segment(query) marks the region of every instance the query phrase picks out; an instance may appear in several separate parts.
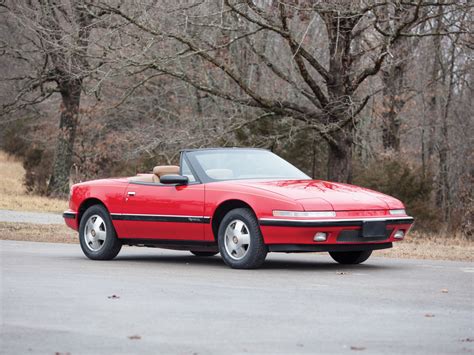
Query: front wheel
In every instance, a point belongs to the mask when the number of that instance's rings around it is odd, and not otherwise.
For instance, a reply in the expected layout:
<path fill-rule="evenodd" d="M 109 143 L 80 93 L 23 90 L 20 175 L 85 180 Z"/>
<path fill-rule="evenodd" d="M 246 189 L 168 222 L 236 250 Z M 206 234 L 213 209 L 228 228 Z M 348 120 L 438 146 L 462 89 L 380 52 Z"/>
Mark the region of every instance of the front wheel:
<path fill-rule="evenodd" d="M 359 264 L 365 261 L 369 258 L 373 251 L 369 250 L 368 251 L 364 251 L 342 252 L 329 252 L 330 256 L 337 262 L 341 264 Z"/>
<path fill-rule="evenodd" d="M 220 253 L 225 263 L 232 268 L 241 269 L 251 269 L 260 267 L 263 263 L 266 257 L 268 251 L 267 247 L 264 243 L 257 220 L 252 211 L 246 208 L 238 208 L 228 212 L 221 221 L 218 231 L 218 244 Z"/>
<path fill-rule="evenodd" d="M 80 221 L 79 232 L 80 245 L 85 255 L 89 258 L 95 260 L 108 260 L 112 259 L 120 252 L 122 244 L 120 240 L 118 239 L 109 214 L 105 207 L 101 205 L 93 205 L 86 210 Z"/>

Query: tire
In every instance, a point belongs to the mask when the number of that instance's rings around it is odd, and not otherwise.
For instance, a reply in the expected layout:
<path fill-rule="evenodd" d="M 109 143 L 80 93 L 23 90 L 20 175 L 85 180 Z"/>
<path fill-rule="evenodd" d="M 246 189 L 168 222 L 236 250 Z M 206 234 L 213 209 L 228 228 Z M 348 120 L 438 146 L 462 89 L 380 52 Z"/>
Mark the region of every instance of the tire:
<path fill-rule="evenodd" d="M 246 208 L 238 208 L 230 211 L 226 214 L 219 225 L 218 234 L 218 243 L 219 251 L 225 263 L 232 268 L 239 269 L 252 269 L 260 267 L 264 263 L 268 250 L 263 240 L 257 219 L 251 210 Z"/>
<path fill-rule="evenodd" d="M 219 253 L 217 252 L 211 252 L 195 251 L 191 251 L 193 250 L 189 251 L 196 256 L 201 257 L 210 257 L 215 255 Z"/>
<path fill-rule="evenodd" d="M 330 256 L 337 262 L 341 264 L 358 264 L 362 263 L 368 259 L 371 255 L 373 251 L 369 250 L 368 251 L 364 251 L 342 252 L 329 252 Z"/>
<path fill-rule="evenodd" d="M 86 210 L 81 219 L 79 229 L 79 237 L 82 250 L 87 257 L 94 260 L 111 260 L 120 252 L 122 245 L 121 241 L 117 238 L 115 230 L 108 212 L 104 206 L 100 205 L 93 205 Z"/>

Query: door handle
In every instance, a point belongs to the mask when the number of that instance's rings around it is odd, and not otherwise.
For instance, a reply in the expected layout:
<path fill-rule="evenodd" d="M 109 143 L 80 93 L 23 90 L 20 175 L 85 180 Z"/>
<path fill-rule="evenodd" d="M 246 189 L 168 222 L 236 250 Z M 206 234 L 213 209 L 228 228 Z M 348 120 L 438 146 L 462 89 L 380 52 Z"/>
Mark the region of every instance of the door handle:
<path fill-rule="evenodd" d="M 135 196 L 135 192 L 131 191 L 130 190 L 127 194 L 129 195 L 127 196 Z"/>

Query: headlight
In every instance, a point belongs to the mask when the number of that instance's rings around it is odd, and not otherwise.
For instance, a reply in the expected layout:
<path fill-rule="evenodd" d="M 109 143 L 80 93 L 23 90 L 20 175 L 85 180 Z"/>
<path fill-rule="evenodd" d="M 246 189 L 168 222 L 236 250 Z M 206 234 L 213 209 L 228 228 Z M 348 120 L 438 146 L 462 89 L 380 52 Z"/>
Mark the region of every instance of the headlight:
<path fill-rule="evenodd" d="M 336 217 L 336 212 L 332 211 L 311 211 L 307 212 L 299 211 L 286 211 L 274 210 L 273 212 L 273 216 L 284 217 L 296 217 L 303 218 L 307 217 L 311 218 L 324 217 Z"/>
<path fill-rule="evenodd" d="M 394 209 L 396 210 L 391 210 L 388 212 L 392 215 L 406 215 L 406 213 L 405 209 Z"/>

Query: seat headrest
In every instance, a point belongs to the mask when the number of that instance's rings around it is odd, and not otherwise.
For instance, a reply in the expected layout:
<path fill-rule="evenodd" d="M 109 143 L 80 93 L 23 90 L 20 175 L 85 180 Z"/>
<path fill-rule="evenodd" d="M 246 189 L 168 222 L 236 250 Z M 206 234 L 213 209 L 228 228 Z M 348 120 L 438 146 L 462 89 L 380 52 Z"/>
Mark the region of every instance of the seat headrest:
<path fill-rule="evenodd" d="M 161 166 L 155 166 L 152 173 L 159 177 L 161 177 L 165 175 L 175 175 L 179 174 L 179 166 L 171 165 L 165 165 Z"/>

